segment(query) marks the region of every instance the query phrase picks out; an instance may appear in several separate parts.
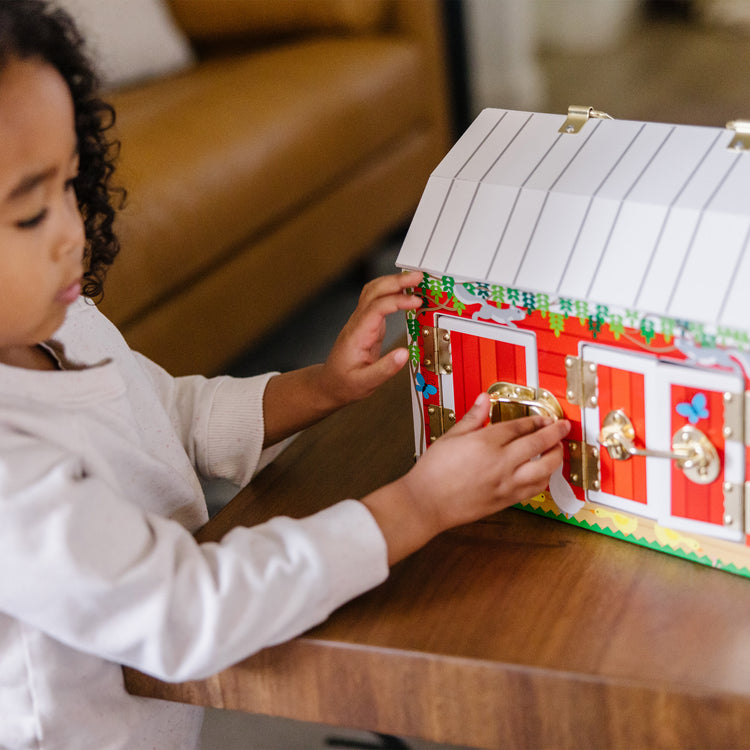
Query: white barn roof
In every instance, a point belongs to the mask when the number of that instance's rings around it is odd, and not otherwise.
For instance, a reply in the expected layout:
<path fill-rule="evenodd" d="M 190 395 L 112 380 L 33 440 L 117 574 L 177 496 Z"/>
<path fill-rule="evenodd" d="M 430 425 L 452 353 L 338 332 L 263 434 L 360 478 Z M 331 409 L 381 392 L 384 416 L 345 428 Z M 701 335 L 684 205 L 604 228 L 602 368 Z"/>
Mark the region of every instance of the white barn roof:
<path fill-rule="evenodd" d="M 750 324 L 750 153 L 727 148 L 735 132 L 725 129 L 617 120 L 589 120 L 578 133 L 558 133 L 567 116 L 484 109 L 431 175 L 399 255 L 397 265 L 463 281 L 477 281 L 628 308 L 649 313 L 746 329 Z"/>

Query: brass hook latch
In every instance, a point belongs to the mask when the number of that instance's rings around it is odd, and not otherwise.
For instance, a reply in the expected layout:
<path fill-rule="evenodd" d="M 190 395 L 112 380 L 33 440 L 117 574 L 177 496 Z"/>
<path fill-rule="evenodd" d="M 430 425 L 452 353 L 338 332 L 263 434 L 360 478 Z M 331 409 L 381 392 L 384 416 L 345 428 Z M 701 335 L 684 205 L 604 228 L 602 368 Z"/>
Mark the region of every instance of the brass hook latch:
<path fill-rule="evenodd" d="M 617 409 L 608 413 L 603 422 L 599 437 L 599 443 L 606 448 L 611 458 L 620 461 L 627 460 L 635 456 L 641 456 L 674 460 L 689 481 L 700 484 L 712 483 L 720 473 L 720 460 L 716 449 L 703 432 L 691 425 L 684 425 L 672 437 L 672 451 L 665 451 L 636 448 L 634 444 L 635 432 L 631 421 L 623 410 Z"/>
<path fill-rule="evenodd" d="M 609 114 L 597 110 L 590 106 L 576 105 L 570 105 L 568 108 L 568 116 L 558 132 L 562 133 L 573 134 L 578 133 L 589 119 L 613 119 Z"/>
<path fill-rule="evenodd" d="M 728 146 L 728 149 L 740 151 L 746 151 L 750 150 L 750 121 L 746 120 L 735 120 L 726 123 L 726 128 L 735 132 Z"/>
<path fill-rule="evenodd" d="M 536 389 L 532 387 L 505 382 L 499 382 L 492 385 L 488 390 L 491 399 L 490 418 L 491 422 L 500 422 L 531 415 L 538 415 L 550 417 L 557 419 L 562 418 L 563 412 L 559 403 L 553 394 L 542 388 Z"/>

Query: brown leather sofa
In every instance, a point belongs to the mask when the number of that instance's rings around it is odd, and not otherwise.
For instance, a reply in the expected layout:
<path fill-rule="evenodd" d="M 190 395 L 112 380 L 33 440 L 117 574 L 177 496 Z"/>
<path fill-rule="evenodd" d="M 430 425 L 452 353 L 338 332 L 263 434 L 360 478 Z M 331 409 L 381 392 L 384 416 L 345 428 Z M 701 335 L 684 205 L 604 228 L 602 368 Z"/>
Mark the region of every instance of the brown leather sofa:
<path fill-rule="evenodd" d="M 215 373 L 285 318 L 305 314 L 305 303 L 368 253 L 374 244 L 410 219 L 430 171 L 448 148 L 450 134 L 440 0 L 170 0 L 171 11 L 198 54 L 198 63 L 182 73 L 113 92 L 121 150 L 117 179 L 129 192 L 128 206 L 117 220 L 123 249 L 108 278 L 101 309 L 119 326 L 132 347 L 155 359 L 173 373 Z"/>

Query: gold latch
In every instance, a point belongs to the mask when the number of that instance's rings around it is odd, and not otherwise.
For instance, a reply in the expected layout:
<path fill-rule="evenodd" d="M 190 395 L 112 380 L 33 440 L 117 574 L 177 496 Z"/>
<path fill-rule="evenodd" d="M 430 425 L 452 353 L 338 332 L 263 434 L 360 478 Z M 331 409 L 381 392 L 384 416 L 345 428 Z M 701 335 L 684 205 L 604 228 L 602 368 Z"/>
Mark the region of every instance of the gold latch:
<path fill-rule="evenodd" d="M 597 406 L 598 402 L 596 390 L 597 384 L 597 365 L 583 360 L 584 359 L 567 355 L 565 362 L 567 382 L 566 397 L 569 403 L 585 408 L 593 408 Z"/>
<path fill-rule="evenodd" d="M 573 105 L 568 106 L 568 114 L 567 118 L 559 130 L 560 133 L 573 134 L 578 133 L 589 119 L 614 119 L 606 113 L 596 110 L 592 106 Z"/>
<path fill-rule="evenodd" d="M 490 418 L 491 423 L 505 421 L 531 415 L 538 415 L 550 417 L 557 419 L 562 418 L 563 412 L 559 403 L 552 393 L 542 388 L 536 389 L 532 387 L 505 382 L 499 382 L 492 385 L 488 390 L 491 399 Z"/>
<path fill-rule="evenodd" d="M 422 331 L 423 345 L 421 366 L 425 370 L 437 374 L 451 374 L 452 368 L 450 349 L 450 331 L 441 328 L 423 327 Z"/>
<path fill-rule="evenodd" d="M 586 491 L 590 490 L 599 491 L 601 486 L 600 479 L 600 453 L 597 447 L 580 441 L 568 440 L 568 446 L 570 473 L 569 477 L 571 485 L 577 486 Z"/>
<path fill-rule="evenodd" d="M 430 404 L 427 409 L 429 418 L 430 436 L 430 441 L 433 442 L 447 432 L 455 423 L 456 419 L 454 411 L 441 406 Z"/>
<path fill-rule="evenodd" d="M 727 123 L 726 128 L 734 131 L 734 135 L 727 148 L 739 151 L 745 151 L 750 150 L 750 121 L 746 120 L 735 120 Z"/>
<path fill-rule="evenodd" d="M 683 425 L 674 435 L 672 439 L 671 450 L 658 450 L 647 448 L 636 448 L 635 443 L 635 429 L 630 419 L 622 409 L 616 409 L 608 413 L 603 422 L 599 437 L 600 444 L 605 447 L 613 460 L 624 461 L 636 456 L 673 460 L 689 481 L 699 484 L 709 484 L 717 478 L 721 470 L 721 463 L 717 450 L 705 434 L 691 424 Z"/>

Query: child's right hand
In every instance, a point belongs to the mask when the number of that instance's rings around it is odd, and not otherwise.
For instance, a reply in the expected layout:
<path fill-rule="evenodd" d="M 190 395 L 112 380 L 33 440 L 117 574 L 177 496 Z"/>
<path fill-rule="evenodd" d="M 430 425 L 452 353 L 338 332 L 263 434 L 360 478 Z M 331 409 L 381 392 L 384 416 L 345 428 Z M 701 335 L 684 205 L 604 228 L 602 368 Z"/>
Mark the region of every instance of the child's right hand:
<path fill-rule="evenodd" d="M 551 475 L 562 461 L 561 441 L 571 429 L 567 420 L 552 421 L 542 417 L 530 417 L 484 426 L 489 412 L 489 396 L 482 394 L 460 422 L 433 444 L 405 476 L 368 496 L 362 501 L 369 507 L 385 536 L 391 564 L 411 553 L 444 530 L 476 520 L 540 493 L 547 487 Z"/>

